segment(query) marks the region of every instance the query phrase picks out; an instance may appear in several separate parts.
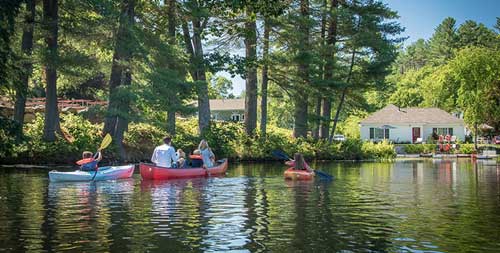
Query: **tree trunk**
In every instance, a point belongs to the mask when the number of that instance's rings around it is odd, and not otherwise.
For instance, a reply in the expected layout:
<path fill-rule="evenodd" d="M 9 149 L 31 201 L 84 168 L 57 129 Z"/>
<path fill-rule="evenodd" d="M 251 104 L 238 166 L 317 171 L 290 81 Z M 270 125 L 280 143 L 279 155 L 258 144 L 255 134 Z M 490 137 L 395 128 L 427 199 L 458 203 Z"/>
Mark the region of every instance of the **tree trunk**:
<path fill-rule="evenodd" d="M 47 52 L 44 61 L 45 65 L 44 68 L 46 83 L 46 91 L 45 114 L 44 129 L 43 140 L 50 142 L 54 142 L 56 139 L 56 131 L 60 133 L 59 117 L 57 97 L 57 69 L 58 47 L 57 39 L 58 39 L 58 0 L 43 0 L 43 22 L 45 33 L 45 42 L 47 46 Z"/>
<path fill-rule="evenodd" d="M 332 81 L 333 77 L 333 73 L 335 57 L 335 45 L 337 41 L 337 16 L 336 11 L 338 7 L 338 0 L 331 0 L 330 11 L 331 15 L 329 21 L 328 33 L 327 38 L 327 54 L 325 66 L 325 72 L 324 79 L 328 81 Z M 328 135 L 331 118 L 331 99 L 328 97 L 324 97 L 323 102 L 322 119 L 323 121 L 321 125 L 320 137 L 324 139 L 328 138 Z"/>
<path fill-rule="evenodd" d="M 309 63 L 308 54 L 310 49 L 309 46 L 309 24 L 305 21 L 309 19 L 309 0 L 301 0 L 300 5 L 300 12 L 302 19 L 299 23 L 299 51 L 300 57 L 298 64 L 298 75 L 303 78 L 301 83 L 295 92 L 294 97 L 295 106 L 294 115 L 294 137 L 307 137 L 308 106 L 308 94 L 303 90 L 309 86 Z"/>
<path fill-rule="evenodd" d="M 345 97 L 347 91 L 347 87 L 345 87 L 342 91 L 341 97 L 336 112 L 330 136 L 329 137 L 329 142 L 331 143 L 333 140 L 333 136 L 335 132 L 339 116 L 344 103 Z"/>
<path fill-rule="evenodd" d="M 328 139 L 329 133 L 329 127 L 331 120 L 331 99 L 328 97 L 326 97 L 322 99 L 322 113 L 321 117 L 322 119 L 320 128 L 320 132 L 319 134 L 321 139 Z"/>
<path fill-rule="evenodd" d="M 353 67 L 354 67 L 356 51 L 354 49 L 351 56 L 351 62 L 349 71 L 346 82 L 346 85 L 342 91 L 341 97 L 339 103 L 335 116 L 330 136 L 329 137 L 330 144 L 333 140 L 333 136 L 335 132 L 339 116 L 341 111 L 343 107 L 343 105 L 348 88 L 348 83 L 349 85 L 352 75 Z"/>
<path fill-rule="evenodd" d="M 268 64 L 269 44 L 269 38 L 270 34 L 271 26 L 267 18 L 263 21 L 265 22 L 264 27 L 263 50 L 263 60 L 264 62 L 262 70 L 261 98 L 261 123 L 260 128 L 262 137 L 266 138 L 267 122 L 267 106 L 268 72 Z"/>
<path fill-rule="evenodd" d="M 198 83 L 198 111 L 199 129 L 200 135 L 204 135 L 209 126 L 210 122 L 210 107 L 208 93 L 208 85 L 206 80 L 205 67 L 203 56 L 203 50 L 201 38 L 202 28 L 199 20 L 193 20 L 193 35 L 194 55 L 196 74 L 197 79 L 195 79 Z"/>
<path fill-rule="evenodd" d="M 168 30 L 169 44 L 174 47 L 176 43 L 176 0 L 168 0 L 168 8 L 167 12 L 168 18 Z M 167 117 L 166 128 L 168 133 L 172 136 L 174 136 L 176 131 L 176 112 L 177 106 L 179 102 L 177 98 L 178 93 L 176 92 L 170 100 L 171 102 L 167 112 Z M 174 69 L 174 64 L 169 64 L 169 68 Z"/>
<path fill-rule="evenodd" d="M 314 123 L 314 127 L 312 133 L 313 138 L 315 139 L 319 139 L 320 126 L 321 120 L 321 102 L 322 100 L 320 95 L 318 93 L 316 100 L 315 109 L 314 116 L 315 114 Z"/>
<path fill-rule="evenodd" d="M 120 18 L 120 22 L 115 40 L 116 42 L 113 57 L 113 61 L 109 84 L 110 87 L 108 109 L 103 132 L 111 135 L 119 148 L 120 156 L 122 160 L 126 160 L 126 154 L 123 145 L 123 140 L 124 134 L 128 127 L 128 117 L 130 109 L 130 102 L 126 99 L 120 98 L 121 94 L 119 92 L 121 86 L 130 86 L 132 78 L 130 65 L 131 57 L 130 49 L 127 48 L 127 39 L 131 37 L 130 33 L 130 29 L 134 22 L 134 16 L 135 0 L 124 0 L 122 7 Z"/>
<path fill-rule="evenodd" d="M 19 82 L 16 86 L 16 99 L 14 111 L 14 119 L 19 125 L 19 131 L 17 137 L 18 141 L 22 137 L 24 120 L 26 99 L 28 88 L 29 79 L 32 73 L 32 59 L 31 59 L 33 44 L 33 36 L 35 16 L 35 9 L 36 5 L 35 0 L 26 0 L 26 15 L 24 21 L 24 26 L 23 30 L 21 50 L 23 54 L 23 60 L 22 71 Z"/>
<path fill-rule="evenodd" d="M 474 148 L 477 152 L 478 150 L 478 144 L 477 146 L 478 138 L 478 124 L 477 121 L 474 125 L 475 132 L 474 137 Z"/>
<path fill-rule="evenodd" d="M 252 10 L 247 9 L 247 15 L 245 25 L 245 41 L 246 57 L 246 82 L 245 105 L 245 130 L 248 135 L 253 135 L 255 132 L 257 120 L 257 78 L 256 57 L 257 53 L 256 50 L 257 40 L 256 21 L 252 18 L 253 14 Z"/>

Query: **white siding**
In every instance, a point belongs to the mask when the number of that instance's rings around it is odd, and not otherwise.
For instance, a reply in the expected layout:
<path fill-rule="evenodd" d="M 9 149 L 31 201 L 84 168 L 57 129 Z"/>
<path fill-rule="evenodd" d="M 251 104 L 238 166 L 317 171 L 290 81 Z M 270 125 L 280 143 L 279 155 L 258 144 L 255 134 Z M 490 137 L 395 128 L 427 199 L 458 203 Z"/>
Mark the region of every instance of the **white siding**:
<path fill-rule="evenodd" d="M 411 142 L 412 140 L 412 126 L 406 125 L 384 124 L 369 124 L 363 125 L 362 123 L 361 128 L 360 136 L 362 140 L 370 140 L 370 128 L 380 128 L 384 125 L 388 125 L 395 128 L 390 128 L 389 131 L 389 140 L 393 141 L 394 142 Z"/>
<path fill-rule="evenodd" d="M 463 125 L 451 124 L 445 124 L 436 125 L 427 124 L 429 125 L 417 124 L 410 124 L 400 125 L 394 124 L 387 123 L 383 124 L 360 124 L 360 138 L 363 140 L 370 140 L 370 128 L 380 128 L 384 125 L 388 125 L 395 128 L 389 129 L 389 139 L 394 142 L 412 142 L 412 127 L 420 127 L 421 138 L 426 141 L 429 135 L 432 135 L 432 128 L 453 128 L 453 135 L 457 136 L 458 139 L 462 141 L 465 139 L 465 128 Z"/>
<path fill-rule="evenodd" d="M 432 132 L 433 128 L 453 128 L 453 135 L 457 137 L 460 141 L 464 141 L 465 139 L 465 128 L 463 125 L 451 124 L 446 124 L 448 125 L 442 124 L 426 124 L 424 128 L 424 141 L 427 140 L 428 136 L 432 135 Z"/>

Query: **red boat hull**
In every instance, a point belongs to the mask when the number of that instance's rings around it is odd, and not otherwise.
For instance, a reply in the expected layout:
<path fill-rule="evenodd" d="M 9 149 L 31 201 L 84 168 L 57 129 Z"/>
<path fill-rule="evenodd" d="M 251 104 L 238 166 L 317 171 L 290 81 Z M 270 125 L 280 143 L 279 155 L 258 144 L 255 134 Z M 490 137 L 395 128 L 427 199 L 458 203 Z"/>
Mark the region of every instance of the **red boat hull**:
<path fill-rule="evenodd" d="M 160 167 L 153 164 L 149 164 L 143 163 L 140 164 L 140 171 L 142 179 L 147 180 L 159 180 L 181 178 L 185 178 L 200 177 L 212 175 L 222 174 L 226 172 L 228 165 L 228 160 L 223 158 L 223 161 L 216 166 L 207 169 L 199 168 L 172 168 Z"/>
<path fill-rule="evenodd" d="M 314 172 L 310 172 L 306 170 L 296 170 L 293 168 L 288 168 L 284 173 L 284 175 L 285 179 L 298 180 L 309 180 L 313 179 L 315 175 Z"/>

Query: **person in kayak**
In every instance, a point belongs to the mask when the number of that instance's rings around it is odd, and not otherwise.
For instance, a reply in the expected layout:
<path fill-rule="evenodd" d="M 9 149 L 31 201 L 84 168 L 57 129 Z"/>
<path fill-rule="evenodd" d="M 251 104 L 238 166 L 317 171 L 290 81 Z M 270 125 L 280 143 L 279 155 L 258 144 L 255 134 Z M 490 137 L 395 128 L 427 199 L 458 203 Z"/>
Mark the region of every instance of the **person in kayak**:
<path fill-rule="evenodd" d="M 215 156 L 214 154 L 208 145 L 207 141 L 203 139 L 200 143 L 198 147 L 198 149 L 202 158 L 203 162 L 203 166 L 207 168 L 213 167 L 215 162 Z"/>
<path fill-rule="evenodd" d="M 303 155 L 300 153 L 295 153 L 294 156 L 294 160 L 289 161 L 285 162 L 285 164 L 292 167 L 296 170 L 306 170 L 310 172 L 314 172 L 313 171 L 305 161 Z"/>
<path fill-rule="evenodd" d="M 98 163 L 102 158 L 100 150 L 98 150 L 96 155 L 98 157 L 94 157 L 93 153 L 89 151 L 84 151 L 82 154 L 82 159 L 76 162 L 78 166 L 79 164 L 80 166 L 80 170 L 83 171 L 96 171 L 98 167 Z"/>
<path fill-rule="evenodd" d="M 151 160 L 154 164 L 161 167 L 165 167 L 169 168 L 173 167 L 177 167 L 178 156 L 174 148 L 171 144 L 171 138 L 166 136 L 163 140 L 164 144 L 156 147 L 153 153 Z"/>

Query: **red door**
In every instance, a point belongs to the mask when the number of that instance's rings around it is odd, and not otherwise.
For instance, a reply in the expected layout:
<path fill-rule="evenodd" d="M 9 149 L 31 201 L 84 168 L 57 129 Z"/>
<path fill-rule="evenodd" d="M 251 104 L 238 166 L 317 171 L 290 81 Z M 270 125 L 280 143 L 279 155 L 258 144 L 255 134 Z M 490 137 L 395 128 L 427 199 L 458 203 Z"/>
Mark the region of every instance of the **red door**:
<path fill-rule="evenodd" d="M 421 137 L 420 132 L 420 127 L 413 127 L 412 130 L 412 135 L 413 143 L 415 143 L 418 137 L 419 138 Z"/>

